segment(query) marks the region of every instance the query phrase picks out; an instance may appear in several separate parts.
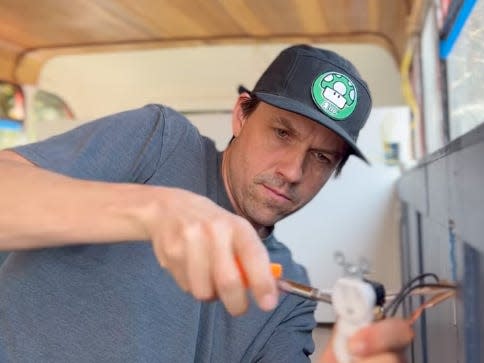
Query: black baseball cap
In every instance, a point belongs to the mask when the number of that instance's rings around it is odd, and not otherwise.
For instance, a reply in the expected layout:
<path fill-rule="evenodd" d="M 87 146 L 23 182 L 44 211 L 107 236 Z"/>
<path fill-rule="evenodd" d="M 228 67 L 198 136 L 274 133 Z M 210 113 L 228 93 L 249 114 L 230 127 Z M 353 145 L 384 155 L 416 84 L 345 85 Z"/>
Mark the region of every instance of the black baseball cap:
<path fill-rule="evenodd" d="M 295 45 L 283 50 L 269 66 L 257 82 L 251 93 L 261 100 L 273 106 L 303 115 L 319 123 L 333 131 L 345 140 L 351 149 L 351 153 L 368 162 L 356 144 L 359 132 L 366 122 L 370 113 L 372 102 L 370 92 L 366 83 L 352 63 L 335 52 L 306 45 Z M 239 88 L 240 93 L 245 88 Z"/>

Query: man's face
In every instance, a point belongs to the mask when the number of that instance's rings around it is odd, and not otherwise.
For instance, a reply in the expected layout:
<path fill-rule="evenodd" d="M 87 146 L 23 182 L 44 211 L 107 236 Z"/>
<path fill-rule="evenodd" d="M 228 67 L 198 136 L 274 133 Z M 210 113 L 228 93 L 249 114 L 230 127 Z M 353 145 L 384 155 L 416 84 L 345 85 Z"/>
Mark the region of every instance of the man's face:
<path fill-rule="evenodd" d="M 304 116 L 277 108 L 265 103 L 261 102 L 249 117 L 244 118 L 240 109 L 242 95 L 234 109 L 233 118 L 233 131 L 235 138 L 224 153 L 224 178 L 232 204 L 238 214 L 248 219 L 256 229 L 271 226 L 284 217 L 298 210 L 313 198 L 330 177 L 340 161 L 347 147 L 344 141 L 335 133 Z"/>

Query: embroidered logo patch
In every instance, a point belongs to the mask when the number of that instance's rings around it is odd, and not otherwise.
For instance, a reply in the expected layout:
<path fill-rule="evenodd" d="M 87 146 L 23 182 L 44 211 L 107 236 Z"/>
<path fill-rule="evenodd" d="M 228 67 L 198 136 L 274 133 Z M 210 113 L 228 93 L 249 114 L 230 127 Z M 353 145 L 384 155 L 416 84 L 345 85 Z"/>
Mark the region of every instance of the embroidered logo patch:
<path fill-rule="evenodd" d="M 330 117 L 336 120 L 343 120 L 350 116 L 356 107 L 357 103 L 357 91 L 353 82 L 346 76 L 337 72 L 327 72 L 318 76 L 313 83 L 311 91 L 314 102 L 322 111 Z"/>

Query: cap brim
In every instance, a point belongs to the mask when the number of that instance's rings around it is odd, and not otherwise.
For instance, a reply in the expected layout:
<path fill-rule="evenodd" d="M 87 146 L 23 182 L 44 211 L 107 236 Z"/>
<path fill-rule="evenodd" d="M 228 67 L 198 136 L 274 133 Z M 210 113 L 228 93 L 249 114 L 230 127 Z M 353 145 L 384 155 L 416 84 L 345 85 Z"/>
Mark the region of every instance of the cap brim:
<path fill-rule="evenodd" d="M 326 116 L 321 112 L 315 109 L 311 109 L 306 105 L 300 102 L 281 96 L 260 92 L 254 92 L 254 94 L 262 101 L 279 108 L 296 113 L 309 118 L 328 128 L 340 136 L 350 147 L 353 155 L 357 156 L 368 164 L 370 164 L 369 162 L 358 147 L 345 130 L 340 127 L 337 122 Z"/>

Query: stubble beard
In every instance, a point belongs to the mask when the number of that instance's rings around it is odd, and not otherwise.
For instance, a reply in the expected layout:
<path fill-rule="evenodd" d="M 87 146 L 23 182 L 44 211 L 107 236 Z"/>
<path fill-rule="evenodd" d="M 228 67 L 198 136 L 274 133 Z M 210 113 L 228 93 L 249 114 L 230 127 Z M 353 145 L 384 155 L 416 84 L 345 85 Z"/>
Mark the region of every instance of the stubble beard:
<path fill-rule="evenodd" d="M 284 188 L 285 182 L 280 179 L 270 175 L 262 174 L 255 177 L 252 182 L 246 189 L 240 193 L 241 208 L 246 216 L 251 222 L 262 226 L 271 227 L 278 221 L 293 213 L 295 208 L 288 209 L 288 208 L 280 205 L 264 197 L 261 190 L 265 186 L 278 189 Z M 293 188 L 289 187 L 285 189 L 285 193 L 291 200 L 293 207 L 298 200 L 297 194 Z"/>

